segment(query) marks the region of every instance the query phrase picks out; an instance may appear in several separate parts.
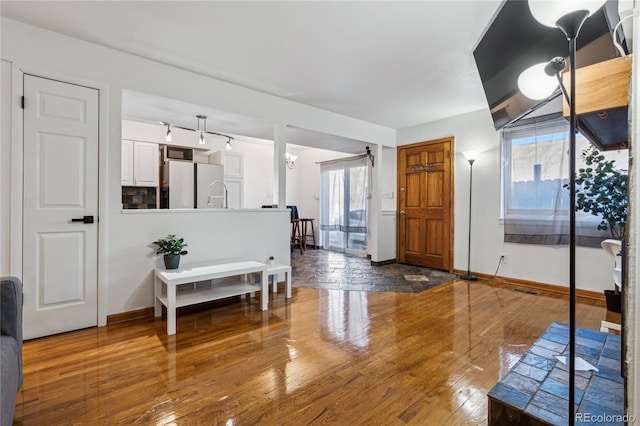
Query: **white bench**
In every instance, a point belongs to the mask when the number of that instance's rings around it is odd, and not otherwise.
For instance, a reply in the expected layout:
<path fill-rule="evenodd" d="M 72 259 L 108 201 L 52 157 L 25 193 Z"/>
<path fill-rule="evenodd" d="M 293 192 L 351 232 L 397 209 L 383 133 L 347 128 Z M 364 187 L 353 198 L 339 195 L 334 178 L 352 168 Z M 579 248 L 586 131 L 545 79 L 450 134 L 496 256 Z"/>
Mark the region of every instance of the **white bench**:
<path fill-rule="evenodd" d="M 261 291 L 261 308 L 264 312 L 268 306 L 268 290 L 267 275 L 268 265 L 255 261 L 238 261 L 234 262 L 217 264 L 213 263 L 186 264 L 175 270 L 168 270 L 163 267 L 156 268 L 154 275 L 154 298 L 155 302 L 154 313 L 155 317 L 161 317 L 163 304 L 167 309 L 167 334 L 172 335 L 176 333 L 176 311 L 178 307 L 186 306 L 254 292 Z M 199 287 L 194 283 L 233 276 L 240 276 L 236 282 L 211 285 L 207 287 Z M 246 274 L 260 273 L 260 285 L 257 285 L 246 279 Z M 178 291 L 177 287 L 184 284 L 192 284 L 192 288 Z M 288 292 L 290 298 L 290 284 L 288 284 Z M 287 279 L 290 283 L 290 272 Z M 162 290 L 166 285 L 166 291 Z"/>
<path fill-rule="evenodd" d="M 267 277 L 272 276 L 273 284 L 272 282 L 273 289 L 273 293 L 277 293 L 277 274 L 281 273 L 285 273 L 285 282 L 286 298 L 292 298 L 291 281 L 291 273 L 292 271 L 291 266 L 275 263 L 268 263 L 266 273 Z"/>

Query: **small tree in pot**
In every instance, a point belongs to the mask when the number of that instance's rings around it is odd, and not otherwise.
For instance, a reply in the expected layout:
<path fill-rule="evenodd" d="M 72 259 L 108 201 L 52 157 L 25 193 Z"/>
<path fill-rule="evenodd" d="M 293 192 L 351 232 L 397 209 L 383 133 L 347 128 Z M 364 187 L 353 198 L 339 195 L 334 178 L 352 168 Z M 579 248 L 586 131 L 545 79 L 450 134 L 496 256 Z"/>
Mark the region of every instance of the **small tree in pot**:
<path fill-rule="evenodd" d="M 616 169 L 615 160 L 608 160 L 593 146 L 591 145 L 581 153 L 587 167 L 579 169 L 576 179 L 576 211 L 583 211 L 599 217 L 601 221 L 597 228 L 601 230 L 609 230 L 612 238 L 619 240 L 625 239 L 628 204 L 627 190 L 628 182 L 628 170 Z M 614 285 L 614 291 L 605 291 L 605 296 L 608 292 L 614 294 L 619 298 L 619 289 Z M 563 186 L 567 188 L 568 184 Z"/>
<path fill-rule="evenodd" d="M 598 230 L 609 230 L 613 239 L 621 240 L 625 237 L 628 205 L 627 193 L 628 171 L 615 168 L 615 160 L 607 160 L 595 147 L 591 146 L 581 153 L 588 167 L 579 169 L 576 180 L 576 209 L 601 217 L 601 222 L 598 226 Z"/>
<path fill-rule="evenodd" d="M 168 234 L 166 238 L 156 240 L 152 243 L 158 246 L 156 254 L 164 253 L 164 261 L 166 269 L 178 269 L 180 261 L 180 256 L 188 254 L 188 252 L 183 248 L 187 246 L 183 238 L 176 238 L 176 235 L 172 234 Z"/>

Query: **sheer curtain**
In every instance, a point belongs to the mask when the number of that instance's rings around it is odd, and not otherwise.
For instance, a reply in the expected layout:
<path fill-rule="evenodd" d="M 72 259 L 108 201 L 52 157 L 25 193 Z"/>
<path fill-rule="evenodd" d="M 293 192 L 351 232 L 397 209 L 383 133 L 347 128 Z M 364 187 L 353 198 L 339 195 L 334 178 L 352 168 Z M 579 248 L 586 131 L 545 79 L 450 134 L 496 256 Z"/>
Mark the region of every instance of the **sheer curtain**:
<path fill-rule="evenodd" d="M 366 155 L 347 158 L 321 163 L 320 212 L 320 230 L 323 231 L 324 246 L 332 249 L 362 251 L 366 250 L 366 243 L 368 208 L 368 200 L 371 196 L 370 191 L 371 186 L 370 179 L 369 161 Z"/>
<path fill-rule="evenodd" d="M 543 244 L 551 245 L 568 244 L 568 237 L 569 190 L 562 186 L 569 183 L 568 157 L 569 139 L 569 123 L 559 114 L 550 115 L 523 120 L 511 127 L 503 130 L 503 142 L 502 149 L 504 236 L 504 241 L 512 243 Z M 602 240 L 609 237 L 608 232 L 597 230 L 599 219 L 587 213 L 576 212 L 576 244 L 584 246 L 599 247 Z M 583 167 L 580 154 L 590 143 L 578 133 L 577 142 L 577 168 Z"/>

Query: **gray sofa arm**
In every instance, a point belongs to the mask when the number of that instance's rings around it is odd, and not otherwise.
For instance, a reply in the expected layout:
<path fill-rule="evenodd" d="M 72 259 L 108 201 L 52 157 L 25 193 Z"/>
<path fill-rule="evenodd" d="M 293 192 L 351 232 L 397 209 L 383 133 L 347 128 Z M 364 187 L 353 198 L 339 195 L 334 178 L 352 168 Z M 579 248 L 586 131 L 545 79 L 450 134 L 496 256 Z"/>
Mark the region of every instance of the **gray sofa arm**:
<path fill-rule="evenodd" d="M 18 351 L 20 374 L 20 384 L 22 384 L 22 355 L 23 333 L 23 287 L 22 283 L 18 278 L 12 277 L 2 277 L 0 284 L 0 334 L 13 337 L 17 342 L 19 351 Z"/>

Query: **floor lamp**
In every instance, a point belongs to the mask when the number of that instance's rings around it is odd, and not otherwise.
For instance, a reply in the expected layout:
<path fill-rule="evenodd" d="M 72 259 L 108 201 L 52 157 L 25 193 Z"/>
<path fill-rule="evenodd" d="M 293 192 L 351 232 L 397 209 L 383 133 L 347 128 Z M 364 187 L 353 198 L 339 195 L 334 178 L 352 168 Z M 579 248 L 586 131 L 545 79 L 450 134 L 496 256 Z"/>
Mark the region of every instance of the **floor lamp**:
<path fill-rule="evenodd" d="M 570 108 L 569 169 L 569 293 L 569 346 L 568 355 L 569 379 L 568 418 L 570 426 L 575 425 L 575 331 L 576 327 L 575 312 L 576 285 L 575 280 L 576 271 L 575 260 L 575 231 L 576 227 L 575 196 L 576 135 L 577 129 L 575 72 L 576 46 L 576 39 L 583 24 L 589 16 L 599 9 L 605 2 L 605 0 L 590 1 L 570 1 L 529 0 L 529 7 L 534 18 L 542 24 L 546 26 L 559 28 L 566 36 L 569 43 L 569 56 L 570 90 L 567 100 Z M 558 86 L 553 76 L 559 72 L 553 62 L 558 60 L 552 59 L 551 63 L 535 65 L 545 71 L 546 77 L 554 80 L 552 91 Z"/>
<path fill-rule="evenodd" d="M 467 267 L 468 265 L 467 273 L 458 277 L 461 279 L 471 281 L 475 281 L 479 278 L 471 274 L 470 265 L 471 239 L 471 231 L 472 209 L 472 187 L 473 165 L 475 161 L 481 153 L 477 151 L 467 151 L 462 153 L 466 159 L 467 159 L 470 165 L 470 173 L 469 196 L 469 217 L 468 240 L 468 252 Z"/>

